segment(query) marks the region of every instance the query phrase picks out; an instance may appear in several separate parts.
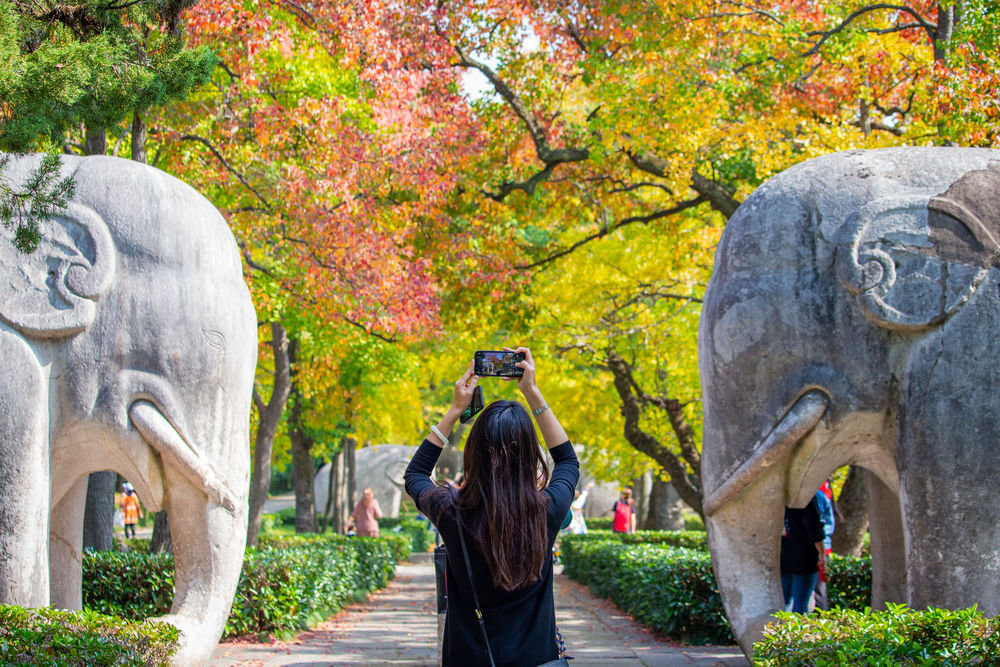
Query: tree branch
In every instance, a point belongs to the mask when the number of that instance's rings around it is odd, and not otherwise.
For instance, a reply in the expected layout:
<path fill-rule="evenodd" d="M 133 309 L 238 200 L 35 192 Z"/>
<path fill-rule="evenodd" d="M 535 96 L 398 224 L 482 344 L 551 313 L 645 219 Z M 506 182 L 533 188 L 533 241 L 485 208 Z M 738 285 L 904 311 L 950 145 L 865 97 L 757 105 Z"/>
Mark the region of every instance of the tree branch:
<path fill-rule="evenodd" d="M 820 40 L 802 55 L 806 57 L 818 54 L 824 43 L 833 36 L 841 32 L 855 20 L 866 14 L 881 10 L 890 10 L 907 13 L 915 19 L 917 26 L 924 29 L 931 41 L 934 41 L 937 25 L 926 20 L 915 10 L 907 6 L 888 4 L 873 4 L 854 11 L 838 25 L 829 31 L 814 31 L 809 33 L 810 36 L 821 36 Z"/>
<path fill-rule="evenodd" d="M 629 365 L 612 347 L 607 350 L 608 365 L 614 377 L 614 384 L 622 402 L 622 414 L 625 419 L 624 434 L 629 443 L 637 450 L 653 458 L 671 476 L 671 482 L 681 499 L 701 515 L 703 515 L 701 491 L 691 478 L 684 465 L 677 456 L 654 437 L 642 430 L 639 424 L 641 409 L 639 400 L 632 390 L 634 383 Z"/>
<path fill-rule="evenodd" d="M 205 138 L 195 135 L 184 135 L 179 138 L 186 141 L 194 141 L 203 144 L 229 172 L 233 174 L 238 180 L 260 200 L 268 211 L 272 211 L 272 206 L 268 200 L 250 184 L 246 178 L 228 162 L 222 154 Z"/>
<path fill-rule="evenodd" d="M 516 265 L 515 268 L 522 270 L 529 270 L 553 261 L 570 253 L 589 242 L 601 238 L 618 229 L 637 222 L 645 224 L 680 212 L 704 203 L 707 199 L 700 196 L 692 200 L 685 201 L 669 209 L 658 211 L 645 216 L 632 216 L 621 220 L 611 225 L 605 225 L 598 231 L 574 243 L 570 246 L 554 253 L 542 259 L 528 264 Z"/>
<path fill-rule="evenodd" d="M 728 219 L 738 207 L 740 202 L 735 199 L 731 190 L 715 181 L 704 176 L 695 169 L 692 169 L 690 187 L 708 202 L 713 209 L 721 213 Z M 666 178 L 667 162 L 661 158 L 651 153 L 626 151 L 630 160 L 638 169 L 662 178 Z"/>

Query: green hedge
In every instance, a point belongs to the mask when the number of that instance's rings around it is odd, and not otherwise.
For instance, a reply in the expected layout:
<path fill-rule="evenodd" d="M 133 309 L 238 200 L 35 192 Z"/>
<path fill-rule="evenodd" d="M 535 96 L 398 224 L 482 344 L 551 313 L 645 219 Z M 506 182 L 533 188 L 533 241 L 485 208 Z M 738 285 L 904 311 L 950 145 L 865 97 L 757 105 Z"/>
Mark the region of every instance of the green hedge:
<path fill-rule="evenodd" d="M 634 533 L 617 533 L 611 530 L 595 529 L 582 536 L 573 536 L 577 538 L 602 541 L 611 539 L 630 544 L 662 544 L 670 546 L 707 550 L 707 534 L 702 531 L 638 531 Z"/>
<path fill-rule="evenodd" d="M 781 622 L 770 624 L 764 633 L 764 638 L 755 644 L 755 664 L 766 667 L 789 666 L 829 667 L 862 664 L 872 667 L 894 667 L 898 665 L 1000 665 L 1000 620 L 985 618 L 974 609 L 952 611 L 933 609 L 914 611 L 903 605 L 890 605 L 885 612 L 855 611 L 818 612 L 810 615 L 780 613 Z"/>
<path fill-rule="evenodd" d="M 166 665 L 178 647 L 179 630 L 169 624 L 152 622 L 132 622 L 106 616 L 90 611 L 71 612 L 49 609 L 26 609 L 19 607 L 0 605 L 0 663 L 7 665 L 55 665 L 124 666 Z"/>
<path fill-rule="evenodd" d="M 271 539 L 261 549 L 247 549 L 232 610 L 224 633 L 226 637 L 252 633 L 286 636 L 312 625 L 372 591 L 382 587 L 394 576 L 397 557 L 408 552 L 409 539 L 399 536 L 380 538 L 349 538 L 329 535 Z M 86 608 L 130 619 L 138 619 L 167 613 L 173 598 L 173 559 L 171 555 L 110 552 L 85 552 L 83 560 L 83 603 Z"/>
<path fill-rule="evenodd" d="M 587 585 L 596 595 L 610 598 L 621 608 L 652 629 L 672 638 L 698 644 L 705 643 L 728 644 L 734 641 L 712 575 L 710 558 L 705 551 L 654 544 L 624 544 L 615 537 L 584 536 L 567 536 L 562 539 L 562 553 L 565 574 Z"/>
<path fill-rule="evenodd" d="M 625 535 L 604 531 L 594 531 L 585 535 L 569 535 L 561 538 L 562 559 L 566 575 L 589 586 L 596 595 L 610 598 L 621 608 L 655 630 L 673 638 L 693 643 L 731 643 L 733 639 L 716 587 L 710 556 L 704 545 L 704 534 L 680 531 L 643 531 Z M 869 560 L 834 555 L 830 560 L 828 590 L 832 605 L 861 611 L 869 605 L 871 590 L 871 571 Z"/>
<path fill-rule="evenodd" d="M 613 522 L 613 517 L 594 517 L 592 518 L 586 518 L 585 521 L 588 531 L 603 530 L 611 531 Z"/>
<path fill-rule="evenodd" d="M 413 516 L 403 516 L 396 518 L 384 518 L 379 520 L 380 535 L 395 534 L 402 534 L 408 536 L 411 542 L 412 552 L 419 553 L 426 552 L 435 545 L 435 536 L 426 521 L 417 519 Z"/>

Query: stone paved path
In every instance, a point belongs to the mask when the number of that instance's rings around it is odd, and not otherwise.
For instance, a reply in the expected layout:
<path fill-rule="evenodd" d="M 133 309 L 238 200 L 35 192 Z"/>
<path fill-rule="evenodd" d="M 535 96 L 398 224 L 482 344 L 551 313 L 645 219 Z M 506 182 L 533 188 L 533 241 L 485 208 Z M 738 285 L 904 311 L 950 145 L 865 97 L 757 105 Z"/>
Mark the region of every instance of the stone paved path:
<path fill-rule="evenodd" d="M 437 630 L 433 569 L 429 561 L 398 565 L 397 576 L 388 587 L 364 602 L 351 606 L 313 630 L 302 633 L 295 640 L 268 644 L 222 643 L 209 664 L 213 667 L 244 667 L 358 665 L 437 665 Z M 584 587 L 558 573 L 555 580 L 555 592 L 557 621 L 567 641 L 572 667 L 608 664 L 665 667 L 744 666 L 748 663 L 736 647 L 683 647 L 660 639 L 619 611 L 610 601 L 597 599 Z"/>

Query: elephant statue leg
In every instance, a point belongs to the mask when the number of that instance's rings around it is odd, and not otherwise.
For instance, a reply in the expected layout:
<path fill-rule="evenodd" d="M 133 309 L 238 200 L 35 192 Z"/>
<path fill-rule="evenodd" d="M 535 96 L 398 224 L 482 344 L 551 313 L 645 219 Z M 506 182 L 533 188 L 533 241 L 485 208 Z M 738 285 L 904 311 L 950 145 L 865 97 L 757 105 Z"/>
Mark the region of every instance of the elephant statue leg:
<path fill-rule="evenodd" d="M 61 499 L 54 503 L 50 521 L 49 544 L 49 564 L 51 587 L 51 603 L 53 607 L 70 610 L 82 610 L 82 594 L 81 589 L 82 565 L 83 522 L 86 503 L 88 476 L 84 474 Z"/>
<path fill-rule="evenodd" d="M 165 465 L 164 471 L 167 485 L 165 505 L 168 512 L 175 559 L 175 595 L 170 614 L 161 618 L 182 630 L 181 650 L 174 660 L 175 664 L 190 664 L 208 660 L 228 617 L 242 566 L 247 524 L 247 509 L 244 503 L 232 513 L 209 500 L 203 491 L 177 469 Z"/>
<path fill-rule="evenodd" d="M 991 278 L 967 305 L 941 328 L 915 345 L 907 369 L 904 400 L 906 413 L 899 446 L 900 487 L 906 537 L 909 603 L 914 608 L 930 607 L 963 608 L 976 604 L 980 612 L 988 616 L 1000 615 L 1000 523 L 997 519 L 994 482 L 1000 467 L 1000 402 L 991 397 L 998 385 L 995 350 L 1000 317 L 1000 297 L 996 278 Z"/>
<path fill-rule="evenodd" d="M 0 500 L 0 552 L 5 556 L 0 561 L 0 603 L 37 607 L 49 604 L 48 535 L 48 503 L 49 469 L 47 387 L 44 382 L 39 363 L 33 352 L 19 337 L 0 330 L 0 376 L 15 379 L 0 396 L 0 479 L 5 495 Z M 38 497 L 39 490 L 44 490 L 44 497 Z"/>
<path fill-rule="evenodd" d="M 906 568 L 901 565 L 906 562 L 899 495 L 891 489 L 872 471 L 866 469 L 865 482 L 871 539 L 872 579 L 872 589 L 871 608 L 878 610 L 885 609 L 886 602 L 905 602 L 907 585 Z"/>

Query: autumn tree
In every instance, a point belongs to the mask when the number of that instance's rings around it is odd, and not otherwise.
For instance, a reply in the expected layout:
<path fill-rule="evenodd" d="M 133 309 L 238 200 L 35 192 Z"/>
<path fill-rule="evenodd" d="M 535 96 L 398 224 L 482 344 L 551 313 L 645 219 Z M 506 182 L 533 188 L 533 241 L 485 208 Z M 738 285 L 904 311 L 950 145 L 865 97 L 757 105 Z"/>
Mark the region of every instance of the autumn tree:
<path fill-rule="evenodd" d="M 516 267 L 532 276 L 533 284 L 560 284 L 568 296 L 542 304 L 530 297 L 511 303 L 561 310 L 589 307 L 594 326 L 622 303 L 649 304 L 650 294 L 673 293 L 695 307 L 710 271 L 694 275 L 680 262 L 661 273 L 635 272 L 632 294 L 615 293 L 603 305 L 580 297 L 588 286 L 598 292 L 604 253 L 581 254 L 600 239 L 655 244 L 666 252 L 685 243 L 676 230 L 706 230 L 708 244 L 747 193 L 774 173 L 815 155 L 848 148 L 959 142 L 972 145 L 997 146 L 995 18 L 983 3 L 889 5 L 856 3 L 621 2 L 617 3 L 482 2 L 472 5 L 449 2 L 413 7 L 400 23 L 432 22 L 437 41 L 425 49 L 428 66 L 460 69 L 480 77 L 484 91 L 469 102 L 484 127 L 487 148 L 466 166 L 455 208 L 485 227 L 507 224 L 522 255 Z M 694 348 L 675 346 L 689 356 L 681 368 L 663 369 L 661 345 L 692 337 L 693 321 L 646 346 L 636 344 L 627 327 L 605 321 L 606 337 L 593 353 L 594 366 L 614 381 L 624 416 L 615 419 L 625 436 L 649 454 L 662 451 L 653 444 L 672 439 L 671 456 L 658 461 L 697 503 L 697 456 L 684 460 L 690 433 L 699 434 Z M 544 271 L 550 264 L 565 272 L 576 261 L 587 262 L 591 272 L 575 272 L 575 284 L 549 278 Z M 669 421 L 684 406 L 693 423 L 658 430 L 652 422 Z M 636 367 L 653 373 L 649 380 L 637 380 Z M 580 350 L 581 342 L 567 340 L 564 350 Z M 669 394 L 645 389 L 645 385 L 669 387 Z"/>

